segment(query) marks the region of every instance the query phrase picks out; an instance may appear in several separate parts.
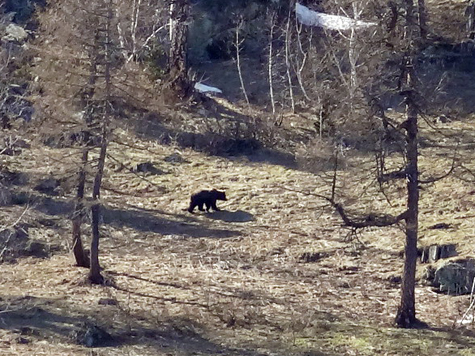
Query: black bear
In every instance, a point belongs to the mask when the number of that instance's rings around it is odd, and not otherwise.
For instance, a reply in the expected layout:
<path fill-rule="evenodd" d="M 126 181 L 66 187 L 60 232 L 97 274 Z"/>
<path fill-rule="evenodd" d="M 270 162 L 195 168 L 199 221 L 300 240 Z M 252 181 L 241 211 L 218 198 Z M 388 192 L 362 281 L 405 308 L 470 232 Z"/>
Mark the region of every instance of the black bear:
<path fill-rule="evenodd" d="M 189 207 L 187 212 L 193 213 L 194 209 L 197 205 L 200 211 L 204 211 L 204 205 L 206 205 L 206 210 L 208 213 L 211 207 L 216 211 L 221 211 L 216 205 L 216 200 L 221 200 L 225 201 L 227 200 L 225 192 L 214 189 L 210 191 L 208 190 L 203 190 L 197 193 L 192 195 Z"/>

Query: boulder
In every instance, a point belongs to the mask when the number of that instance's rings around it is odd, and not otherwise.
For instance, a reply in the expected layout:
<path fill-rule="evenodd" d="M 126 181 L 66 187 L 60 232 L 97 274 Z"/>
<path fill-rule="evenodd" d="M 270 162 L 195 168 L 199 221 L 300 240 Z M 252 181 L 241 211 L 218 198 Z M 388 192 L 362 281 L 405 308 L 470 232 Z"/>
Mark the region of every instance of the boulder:
<path fill-rule="evenodd" d="M 443 259 L 451 257 L 457 256 L 456 245 L 452 244 L 437 245 L 433 244 L 435 245 L 426 246 L 419 249 L 421 263 L 432 263 L 438 261 L 439 259 Z"/>
<path fill-rule="evenodd" d="M 91 348 L 96 347 L 107 346 L 111 345 L 113 339 L 111 335 L 107 331 L 96 325 L 90 322 L 84 322 L 79 325 L 79 330 L 73 333 L 78 343 L 79 344 Z"/>
<path fill-rule="evenodd" d="M 165 172 L 158 168 L 151 162 L 145 162 L 143 163 L 138 164 L 133 168 L 134 172 L 148 173 L 154 175 L 161 175 L 165 173 Z"/>
<path fill-rule="evenodd" d="M 165 157 L 164 160 L 165 162 L 172 163 L 189 163 L 189 161 L 188 161 L 184 158 L 180 154 L 175 152 L 175 153 L 172 154 Z"/>
<path fill-rule="evenodd" d="M 5 34 L 2 38 L 3 41 L 10 42 L 22 42 L 26 40 L 28 36 L 28 34 L 26 30 L 22 27 L 12 23 L 7 26 L 5 30 Z"/>
<path fill-rule="evenodd" d="M 452 260 L 447 262 L 438 267 L 432 275 L 428 278 L 433 278 L 431 284 L 439 289 L 439 291 L 454 295 L 468 294 L 471 292 L 475 274 L 475 259 L 465 258 L 466 259 Z"/>

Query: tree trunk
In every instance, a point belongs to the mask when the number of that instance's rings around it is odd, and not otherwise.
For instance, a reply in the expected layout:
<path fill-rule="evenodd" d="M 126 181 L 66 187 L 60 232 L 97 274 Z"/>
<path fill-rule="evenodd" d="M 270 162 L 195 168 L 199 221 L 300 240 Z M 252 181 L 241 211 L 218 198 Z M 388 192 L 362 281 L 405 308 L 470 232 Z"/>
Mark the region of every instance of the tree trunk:
<path fill-rule="evenodd" d="M 81 267 L 90 268 L 90 262 L 83 248 L 81 236 L 81 227 L 84 214 L 84 207 L 83 202 L 86 177 L 86 167 L 88 160 L 88 150 L 86 147 L 83 152 L 82 161 L 82 165 L 79 172 L 78 177 L 78 182 L 75 206 L 72 221 L 73 254 L 74 253 L 77 266 Z"/>
<path fill-rule="evenodd" d="M 187 49 L 188 27 L 187 21 L 189 16 L 189 5 L 188 0 L 172 0 L 170 7 L 170 35 L 171 43 L 169 63 L 170 87 L 172 91 L 182 97 L 188 95 L 190 88 L 187 73 L 188 68 L 187 61 Z"/>
<path fill-rule="evenodd" d="M 406 148 L 406 159 L 407 163 L 406 168 L 407 190 L 408 198 L 407 202 L 406 231 L 405 258 L 401 289 L 401 301 L 397 312 L 395 321 L 398 326 L 406 328 L 414 326 L 417 321 L 415 307 L 415 279 L 417 255 L 418 221 L 419 186 L 418 177 L 418 113 L 417 108 L 413 100 L 412 57 L 407 57 L 406 62 L 408 94 L 406 95 L 407 115 L 407 119 L 405 123 L 407 147 Z"/>
<path fill-rule="evenodd" d="M 418 0 L 418 22 L 420 30 L 420 35 L 421 39 L 425 40 L 427 37 L 427 13 L 425 4 L 425 0 Z"/>
<path fill-rule="evenodd" d="M 110 29 L 112 17 L 112 0 L 109 0 L 107 7 L 107 20 L 104 32 L 105 36 L 104 45 L 104 69 L 105 89 L 104 108 L 102 122 L 101 142 L 97 170 L 94 181 L 92 198 L 94 202 L 91 208 L 92 218 L 91 260 L 89 279 L 93 284 L 101 284 L 104 280 L 100 272 L 99 255 L 99 247 L 100 233 L 99 229 L 100 223 L 100 215 L 101 205 L 99 201 L 108 143 L 108 136 L 109 124 L 111 113 L 111 62 L 111 44 Z"/>
<path fill-rule="evenodd" d="M 94 96 L 97 77 L 97 69 L 99 38 L 99 34 L 97 30 L 94 37 L 94 44 L 90 53 L 91 63 L 88 83 L 82 95 L 82 104 L 85 109 L 84 118 L 86 129 L 82 138 L 83 150 L 81 161 L 81 165 L 78 174 L 78 181 L 75 206 L 72 221 L 73 254 L 74 254 L 77 266 L 88 268 L 90 267 L 90 261 L 83 248 L 81 233 L 81 227 L 84 215 L 84 206 L 83 202 L 86 180 L 87 167 L 89 156 L 89 148 L 91 137 L 91 125 L 93 120 L 94 108 L 91 103 Z"/>
<path fill-rule="evenodd" d="M 100 209 L 100 204 L 96 204 L 91 207 L 92 215 L 92 229 L 91 252 L 91 256 L 89 278 L 90 282 L 94 284 L 102 284 L 104 280 L 100 272 L 99 255 L 99 240 L 100 236 L 99 231 Z"/>
<path fill-rule="evenodd" d="M 98 163 L 97 171 L 94 182 L 92 200 L 96 202 L 91 206 L 92 219 L 92 223 L 91 256 L 89 279 L 91 283 L 98 284 L 102 284 L 104 279 L 100 272 L 99 255 L 99 247 L 100 233 L 99 229 L 100 223 L 100 215 L 101 205 L 99 201 L 100 196 L 100 192 L 104 169 L 107 147 L 107 132 L 109 116 L 108 118 L 108 110 L 106 109 L 106 113 L 104 118 L 102 140 Z M 109 102 L 105 102 L 106 107 L 110 106 Z"/>

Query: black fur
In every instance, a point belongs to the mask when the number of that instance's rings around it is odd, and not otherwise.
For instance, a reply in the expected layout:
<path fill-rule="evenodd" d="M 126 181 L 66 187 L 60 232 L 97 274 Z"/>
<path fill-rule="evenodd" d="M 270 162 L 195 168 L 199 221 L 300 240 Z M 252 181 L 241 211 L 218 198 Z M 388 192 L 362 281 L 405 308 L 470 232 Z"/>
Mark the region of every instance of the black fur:
<path fill-rule="evenodd" d="M 192 195 L 189 207 L 187 212 L 193 213 L 194 209 L 197 205 L 200 211 L 204 211 L 204 205 L 206 205 L 206 210 L 208 213 L 211 207 L 213 210 L 217 211 L 221 210 L 216 206 L 216 200 L 221 200 L 225 201 L 227 200 L 225 192 L 214 189 L 210 191 L 208 190 L 204 190 Z"/>

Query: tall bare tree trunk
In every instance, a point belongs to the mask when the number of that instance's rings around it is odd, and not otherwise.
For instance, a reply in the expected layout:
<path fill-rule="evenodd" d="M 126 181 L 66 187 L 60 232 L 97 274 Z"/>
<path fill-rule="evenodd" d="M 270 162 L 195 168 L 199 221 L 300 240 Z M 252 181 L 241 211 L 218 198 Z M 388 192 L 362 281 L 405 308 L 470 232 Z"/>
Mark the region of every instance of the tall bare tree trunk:
<path fill-rule="evenodd" d="M 407 163 L 406 168 L 407 190 L 407 204 L 406 229 L 405 258 L 401 289 L 401 298 L 396 317 L 396 325 L 407 328 L 412 326 L 417 322 L 415 306 L 415 280 L 417 256 L 418 221 L 419 188 L 418 175 L 418 112 L 412 96 L 412 90 L 410 90 L 406 97 L 407 113 L 407 119 L 405 123 L 407 147 L 406 148 L 406 159 Z M 412 89 L 413 85 L 411 76 L 412 62 L 412 57 L 406 58 L 406 68 L 408 71 L 408 87 Z"/>
<path fill-rule="evenodd" d="M 273 116 L 275 117 L 276 112 L 273 85 L 273 39 L 274 35 L 275 21 L 276 13 L 273 12 L 271 15 L 270 23 L 269 46 L 268 63 L 269 93 L 271 102 L 272 112 Z"/>
<path fill-rule="evenodd" d="M 112 14 L 112 0 L 109 0 L 107 7 L 107 19 L 104 32 L 105 33 L 104 50 L 104 65 L 105 93 L 103 115 L 101 129 L 101 143 L 97 169 L 94 181 L 92 198 L 94 203 L 91 208 L 92 218 L 91 260 L 89 277 L 90 283 L 99 284 L 103 283 L 103 277 L 100 272 L 99 255 L 99 247 L 100 233 L 99 229 L 101 212 L 101 204 L 99 200 L 105 164 L 108 142 L 109 123 L 111 115 L 111 76 L 110 72 L 111 66 L 111 37 L 110 37 Z"/>
<path fill-rule="evenodd" d="M 190 8 L 188 0 L 172 0 L 170 7 L 170 35 L 171 43 L 169 63 L 170 87 L 172 91 L 182 97 L 188 95 L 190 88 L 187 73 L 188 68 L 187 61 L 187 52 L 188 26 L 187 22 L 189 15 Z"/>
<path fill-rule="evenodd" d="M 91 208 L 92 218 L 92 228 L 91 251 L 91 255 L 89 279 L 92 283 L 97 284 L 103 283 L 103 277 L 100 272 L 99 255 L 99 247 L 100 233 L 99 229 L 100 223 L 101 205 L 99 201 L 100 195 L 100 191 L 104 168 L 107 146 L 107 136 L 103 130 L 101 149 L 99 159 L 96 176 L 95 177 L 93 191 L 93 200 L 95 201 Z"/>
<path fill-rule="evenodd" d="M 296 112 L 295 111 L 295 102 L 293 90 L 292 75 L 291 76 L 290 51 L 290 43 L 292 39 L 290 27 L 291 22 L 292 18 L 292 11 L 289 11 L 289 13 L 286 26 L 285 35 L 285 58 L 286 70 L 289 87 L 289 94 L 291 103 L 292 113 Z"/>
<path fill-rule="evenodd" d="M 84 215 L 84 204 L 83 204 L 89 154 L 90 149 L 89 147 L 92 135 L 91 128 L 94 112 L 94 108 L 92 101 L 95 91 L 95 87 L 98 74 L 97 72 L 99 39 L 99 32 L 96 31 L 94 42 L 90 56 L 91 60 L 91 64 L 88 83 L 82 97 L 82 103 L 86 109 L 84 115 L 85 133 L 82 138 L 83 150 L 81 160 L 81 165 L 78 174 L 78 181 L 75 206 L 72 221 L 73 254 L 74 254 L 77 266 L 88 268 L 90 267 L 90 261 L 84 250 L 81 235 L 81 227 Z"/>
<path fill-rule="evenodd" d="M 235 36 L 236 58 L 236 63 L 237 69 L 242 91 L 246 101 L 246 102 L 249 107 L 250 103 L 249 99 L 245 86 L 244 79 L 242 74 L 241 61 L 240 50 L 241 52 L 241 44 L 245 41 L 240 39 L 239 34 L 243 24 L 243 19 L 241 18 L 238 22 L 238 23 L 235 30 Z"/>
<path fill-rule="evenodd" d="M 406 14 L 405 35 L 408 46 L 403 66 L 404 76 L 404 81 L 402 89 L 405 96 L 407 118 L 403 125 L 406 132 L 406 168 L 407 190 L 407 214 L 405 218 L 406 224 L 406 234 L 404 270 L 403 271 L 401 289 L 401 299 L 396 316 L 395 321 L 398 326 L 408 328 L 413 326 L 417 323 L 415 305 L 415 279 L 417 256 L 418 222 L 419 187 L 418 156 L 418 110 L 415 102 L 416 92 L 414 65 L 414 56 L 416 43 L 418 39 L 418 34 L 415 28 L 415 18 L 413 0 L 405 0 Z"/>

